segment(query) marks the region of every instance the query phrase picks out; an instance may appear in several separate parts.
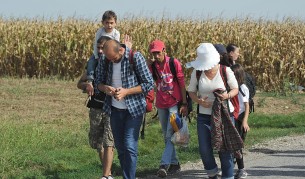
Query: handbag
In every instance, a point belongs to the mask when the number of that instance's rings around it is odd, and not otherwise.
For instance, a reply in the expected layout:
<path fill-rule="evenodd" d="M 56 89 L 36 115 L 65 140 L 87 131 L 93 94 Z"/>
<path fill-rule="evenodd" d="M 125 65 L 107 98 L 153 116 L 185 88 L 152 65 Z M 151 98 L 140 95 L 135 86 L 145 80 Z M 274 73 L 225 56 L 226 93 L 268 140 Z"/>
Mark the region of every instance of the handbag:
<path fill-rule="evenodd" d="M 105 93 L 101 92 L 97 94 L 92 95 L 94 96 L 90 96 L 89 95 L 87 105 L 85 105 L 89 108 L 95 108 L 102 109 L 103 107 L 106 95 Z"/>

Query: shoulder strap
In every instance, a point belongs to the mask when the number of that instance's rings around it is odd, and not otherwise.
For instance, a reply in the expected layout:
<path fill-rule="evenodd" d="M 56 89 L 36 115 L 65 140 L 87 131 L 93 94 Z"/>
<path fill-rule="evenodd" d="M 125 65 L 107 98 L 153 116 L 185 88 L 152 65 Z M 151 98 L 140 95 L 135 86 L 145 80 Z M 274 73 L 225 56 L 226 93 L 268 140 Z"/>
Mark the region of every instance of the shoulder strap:
<path fill-rule="evenodd" d="M 239 91 L 240 91 L 243 97 L 245 97 L 246 96 L 242 90 L 241 91 L 241 87 L 239 87 Z"/>
<path fill-rule="evenodd" d="M 104 57 L 103 61 L 104 59 L 104 65 L 103 63 L 104 67 L 104 71 L 106 72 L 105 75 L 106 77 L 104 83 L 108 82 L 107 81 L 108 75 L 109 71 L 108 73 L 110 62 L 109 64 L 109 60 L 105 57 Z"/>
<path fill-rule="evenodd" d="M 197 93 L 199 90 L 199 81 L 203 71 L 199 70 L 196 70 L 196 74 L 197 84 L 196 88 L 197 86 Z M 199 104 L 197 104 L 197 114 L 199 114 Z"/>
<path fill-rule="evenodd" d="M 199 81 L 203 71 L 199 70 L 196 70 L 196 74 L 197 84 L 197 92 L 199 89 Z"/>
<path fill-rule="evenodd" d="M 197 83 L 198 83 L 200 78 L 202 74 L 202 71 L 200 70 L 196 70 L 196 75 Z"/>
<path fill-rule="evenodd" d="M 220 63 L 220 74 L 224 83 L 226 90 L 229 91 L 229 87 L 227 81 L 226 66 L 225 65 L 221 65 Z"/>
<path fill-rule="evenodd" d="M 151 65 L 152 71 L 152 75 L 154 80 L 156 81 L 157 79 L 161 79 L 161 77 L 157 70 L 155 66 L 155 62 L 154 61 Z"/>
<path fill-rule="evenodd" d="M 140 83 L 140 79 L 135 69 L 134 62 L 134 54 L 137 52 L 132 50 L 133 49 L 130 49 L 129 56 L 128 61 L 129 59 L 130 70 L 130 74 L 131 76 L 133 72 L 134 73 L 137 79 L 138 83 Z"/>
<path fill-rule="evenodd" d="M 177 74 L 175 66 L 174 59 L 173 57 L 170 57 L 169 62 L 170 70 L 175 80 L 176 79 L 177 81 Z"/>
<path fill-rule="evenodd" d="M 130 48 L 129 54 L 128 61 L 129 59 L 130 68 L 130 72 L 134 71 L 134 57 L 133 59 L 134 55 L 135 52 L 131 49 Z"/>
<path fill-rule="evenodd" d="M 174 60 L 174 58 L 172 57 L 170 57 L 169 62 L 170 70 L 173 76 L 174 80 L 177 79 L 177 74 L 175 65 Z M 156 80 L 158 78 L 160 79 L 161 77 L 157 70 L 155 66 L 155 61 L 152 65 L 152 71 L 154 80 Z"/>

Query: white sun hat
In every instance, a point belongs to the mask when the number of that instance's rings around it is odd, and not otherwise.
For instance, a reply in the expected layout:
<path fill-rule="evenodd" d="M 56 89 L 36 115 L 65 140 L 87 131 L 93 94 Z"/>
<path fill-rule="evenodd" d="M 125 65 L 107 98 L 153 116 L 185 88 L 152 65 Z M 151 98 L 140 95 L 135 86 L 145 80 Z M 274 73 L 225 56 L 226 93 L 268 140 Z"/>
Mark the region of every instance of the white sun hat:
<path fill-rule="evenodd" d="M 210 43 L 201 43 L 197 49 L 196 52 L 197 52 L 197 56 L 195 60 L 186 64 L 186 68 L 190 68 L 192 67 L 197 70 L 203 71 L 211 69 L 216 65 L 218 64 L 220 60 L 220 56 L 218 52 L 214 46 Z"/>

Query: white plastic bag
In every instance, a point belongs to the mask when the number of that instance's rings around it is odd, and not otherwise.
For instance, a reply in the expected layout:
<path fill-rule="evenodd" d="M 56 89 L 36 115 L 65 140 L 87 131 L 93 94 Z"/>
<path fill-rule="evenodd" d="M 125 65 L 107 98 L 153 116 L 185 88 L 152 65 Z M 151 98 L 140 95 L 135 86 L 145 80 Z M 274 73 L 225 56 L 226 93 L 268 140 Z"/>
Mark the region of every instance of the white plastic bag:
<path fill-rule="evenodd" d="M 190 136 L 187 122 L 186 117 L 181 118 L 183 119 L 182 122 L 183 120 L 182 128 L 178 131 L 173 134 L 171 138 L 172 143 L 179 146 L 186 147 L 187 147 L 190 141 Z"/>

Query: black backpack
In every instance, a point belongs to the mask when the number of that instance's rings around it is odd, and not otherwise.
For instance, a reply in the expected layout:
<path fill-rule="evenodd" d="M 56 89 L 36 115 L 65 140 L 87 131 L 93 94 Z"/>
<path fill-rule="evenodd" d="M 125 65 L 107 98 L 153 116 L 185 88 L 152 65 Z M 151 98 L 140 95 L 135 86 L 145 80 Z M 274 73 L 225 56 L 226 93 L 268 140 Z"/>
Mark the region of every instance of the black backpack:
<path fill-rule="evenodd" d="M 254 112 L 254 101 L 253 99 L 256 93 L 256 83 L 254 77 L 248 73 L 245 72 L 245 84 L 249 90 L 249 113 Z M 239 90 L 243 96 L 245 96 L 244 92 L 239 88 Z"/>

